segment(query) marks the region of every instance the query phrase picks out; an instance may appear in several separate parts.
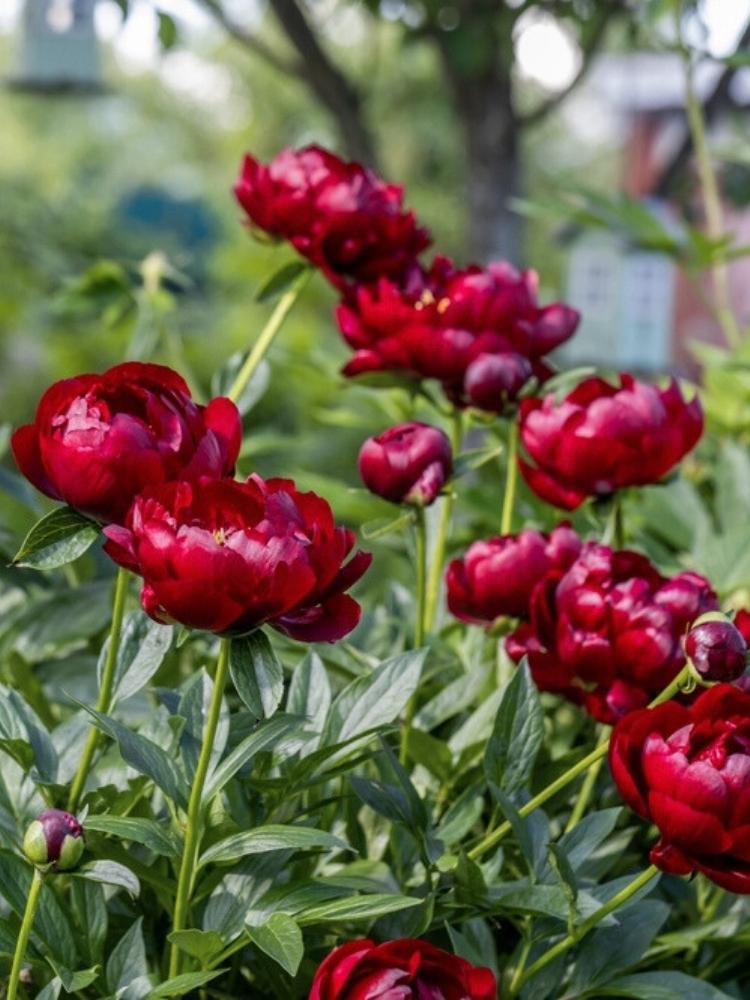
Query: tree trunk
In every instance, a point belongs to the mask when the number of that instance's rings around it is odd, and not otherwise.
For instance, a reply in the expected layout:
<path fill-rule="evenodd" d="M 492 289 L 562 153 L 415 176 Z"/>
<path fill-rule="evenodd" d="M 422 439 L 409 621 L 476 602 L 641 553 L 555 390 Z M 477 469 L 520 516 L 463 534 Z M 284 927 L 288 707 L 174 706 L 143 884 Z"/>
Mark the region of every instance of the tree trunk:
<path fill-rule="evenodd" d="M 521 170 L 518 127 L 506 96 L 500 86 L 492 90 L 470 95 L 465 92 L 459 108 L 463 124 L 466 144 L 469 251 L 472 257 L 483 263 L 493 259 L 506 259 L 517 265 L 522 261 L 522 219 L 508 206 L 511 200 L 520 195 Z"/>
<path fill-rule="evenodd" d="M 466 158 L 468 237 L 468 252 L 479 264 L 494 259 L 506 259 L 517 265 L 522 257 L 522 221 L 509 207 L 509 201 L 520 194 L 520 124 L 514 112 L 512 93 L 512 51 L 507 45 L 510 29 L 506 24 L 505 41 L 493 7 L 489 16 L 478 22 L 484 29 L 483 57 L 466 61 L 466 45 L 457 45 L 447 32 L 438 32 L 433 37 L 437 44 L 447 82 L 453 95 L 453 101 L 464 130 Z"/>

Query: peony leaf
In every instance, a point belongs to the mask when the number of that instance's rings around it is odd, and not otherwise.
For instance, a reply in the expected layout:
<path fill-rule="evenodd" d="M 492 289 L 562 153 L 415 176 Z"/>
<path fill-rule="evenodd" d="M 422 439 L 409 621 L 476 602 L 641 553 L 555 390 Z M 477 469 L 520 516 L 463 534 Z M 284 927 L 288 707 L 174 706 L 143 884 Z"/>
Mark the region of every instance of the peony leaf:
<path fill-rule="evenodd" d="M 292 978 L 296 975 L 304 954 L 304 944 L 301 930 L 295 920 L 283 913 L 275 913 L 262 925 L 246 928 L 252 943 L 281 966 Z"/>
<path fill-rule="evenodd" d="M 72 562 L 85 552 L 99 538 L 100 530 L 97 524 L 69 507 L 59 507 L 44 516 L 31 528 L 13 559 L 13 565 L 42 570 L 54 569 Z"/>
<path fill-rule="evenodd" d="M 507 793 L 515 792 L 527 784 L 544 737 L 543 713 L 537 688 L 532 679 L 527 662 L 522 662 L 503 693 L 485 756 L 485 773 L 488 780 Z"/>
<path fill-rule="evenodd" d="M 230 651 L 230 671 L 237 693 L 249 710 L 259 718 L 268 718 L 273 715 L 280 703 L 283 695 L 283 669 L 271 646 L 269 639 L 262 631 L 258 630 L 248 635 L 232 640 Z"/>
<path fill-rule="evenodd" d="M 261 303 L 271 302 L 290 290 L 291 286 L 305 273 L 311 269 L 311 265 L 305 261 L 299 260 L 292 260 L 283 265 L 269 278 L 262 284 L 255 297 L 256 302 Z"/>
<path fill-rule="evenodd" d="M 277 824 L 270 824 L 236 834 L 222 840 L 210 847 L 200 858 L 200 866 L 212 863 L 233 862 L 244 856 L 259 854 L 280 850 L 311 850 L 315 849 L 336 850 L 353 850 L 346 842 L 327 832 L 308 827 Z"/>

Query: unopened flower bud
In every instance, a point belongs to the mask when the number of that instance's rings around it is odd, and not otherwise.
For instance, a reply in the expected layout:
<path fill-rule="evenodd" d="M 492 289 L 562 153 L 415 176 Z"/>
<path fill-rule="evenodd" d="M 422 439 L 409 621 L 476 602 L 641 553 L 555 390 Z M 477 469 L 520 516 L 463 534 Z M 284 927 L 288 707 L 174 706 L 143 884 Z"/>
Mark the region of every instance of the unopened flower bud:
<path fill-rule="evenodd" d="M 703 679 L 714 681 L 734 681 L 744 673 L 746 664 L 747 644 L 738 628 L 725 616 L 717 612 L 710 612 L 698 619 L 688 633 L 685 643 L 685 650 L 695 669 Z"/>
<path fill-rule="evenodd" d="M 421 507 L 429 505 L 435 500 L 452 471 L 452 455 L 450 441 L 443 431 L 433 426 L 418 422 L 408 422 L 391 427 L 382 434 L 368 439 L 362 447 L 359 457 L 359 469 L 363 482 L 370 491 L 393 503 L 404 503 Z"/>
<path fill-rule="evenodd" d="M 464 380 L 464 392 L 469 402 L 478 408 L 492 412 L 502 413 L 508 404 L 516 399 L 519 393 L 532 374 L 532 368 L 529 359 L 513 351 L 495 354 L 481 354 L 468 366 Z"/>
<path fill-rule="evenodd" d="M 56 809 L 44 810 L 29 826 L 24 837 L 23 848 L 25 855 L 33 864 L 41 866 L 52 864 L 59 870 L 66 871 L 76 867 L 84 850 L 84 841 L 83 828 L 74 816 L 67 812 Z"/>

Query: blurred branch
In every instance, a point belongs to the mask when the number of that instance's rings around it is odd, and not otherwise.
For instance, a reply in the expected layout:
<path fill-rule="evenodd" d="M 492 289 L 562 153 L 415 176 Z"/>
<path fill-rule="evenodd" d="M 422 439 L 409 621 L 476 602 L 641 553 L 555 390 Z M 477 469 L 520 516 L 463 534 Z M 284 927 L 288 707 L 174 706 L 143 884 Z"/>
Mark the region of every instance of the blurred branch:
<path fill-rule="evenodd" d="M 375 143 L 363 117 L 361 96 L 354 86 L 333 62 L 321 46 L 303 11 L 294 0 L 270 0 L 270 6 L 285 34 L 300 58 L 286 59 L 236 21 L 228 14 L 220 0 L 199 0 L 202 6 L 222 25 L 229 35 L 250 52 L 260 58 L 279 73 L 295 77 L 308 85 L 334 119 L 345 147 L 349 155 L 372 166 L 376 163 Z"/>
<path fill-rule="evenodd" d="M 376 162 L 375 145 L 371 134 L 364 121 L 360 93 L 324 51 L 302 9 L 295 0 L 270 0 L 270 6 L 283 30 L 301 58 L 297 71 L 335 118 L 349 154 L 373 167 Z"/>
<path fill-rule="evenodd" d="M 659 197 L 667 196 L 676 180 L 686 167 L 694 148 L 693 135 L 686 120 L 685 135 L 681 144 L 669 162 L 662 171 L 653 189 L 653 194 Z M 730 92 L 731 84 L 739 67 L 735 65 L 728 65 L 720 75 L 712 92 L 702 103 L 703 118 L 710 123 L 719 112 L 734 105 Z M 749 19 L 737 46 L 736 53 L 750 49 L 750 21 Z"/>
<path fill-rule="evenodd" d="M 598 5 L 591 24 L 581 45 L 582 58 L 580 68 L 567 87 L 555 94 L 528 113 L 519 117 L 520 124 L 524 127 L 537 124 L 558 108 L 580 84 L 588 73 L 594 57 L 600 49 L 608 28 L 615 17 L 625 12 L 626 8 L 619 0 L 611 0 L 611 2 L 603 2 Z"/>
<path fill-rule="evenodd" d="M 286 74 L 299 75 L 299 67 L 276 53 L 264 42 L 256 37 L 230 17 L 224 9 L 220 0 L 199 0 L 200 4 L 207 10 L 226 31 L 233 38 L 244 47 L 261 58 L 270 66 L 279 72 Z"/>

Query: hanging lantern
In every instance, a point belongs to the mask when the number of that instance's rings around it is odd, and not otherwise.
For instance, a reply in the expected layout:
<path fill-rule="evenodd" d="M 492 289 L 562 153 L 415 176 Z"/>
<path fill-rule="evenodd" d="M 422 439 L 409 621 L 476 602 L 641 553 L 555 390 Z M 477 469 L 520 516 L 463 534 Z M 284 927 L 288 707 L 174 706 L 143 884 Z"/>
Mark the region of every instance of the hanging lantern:
<path fill-rule="evenodd" d="M 25 0 L 22 18 L 22 31 L 19 66 L 10 83 L 18 89 L 53 92 L 89 92 L 102 87 L 99 50 L 94 23 L 94 0 Z"/>

